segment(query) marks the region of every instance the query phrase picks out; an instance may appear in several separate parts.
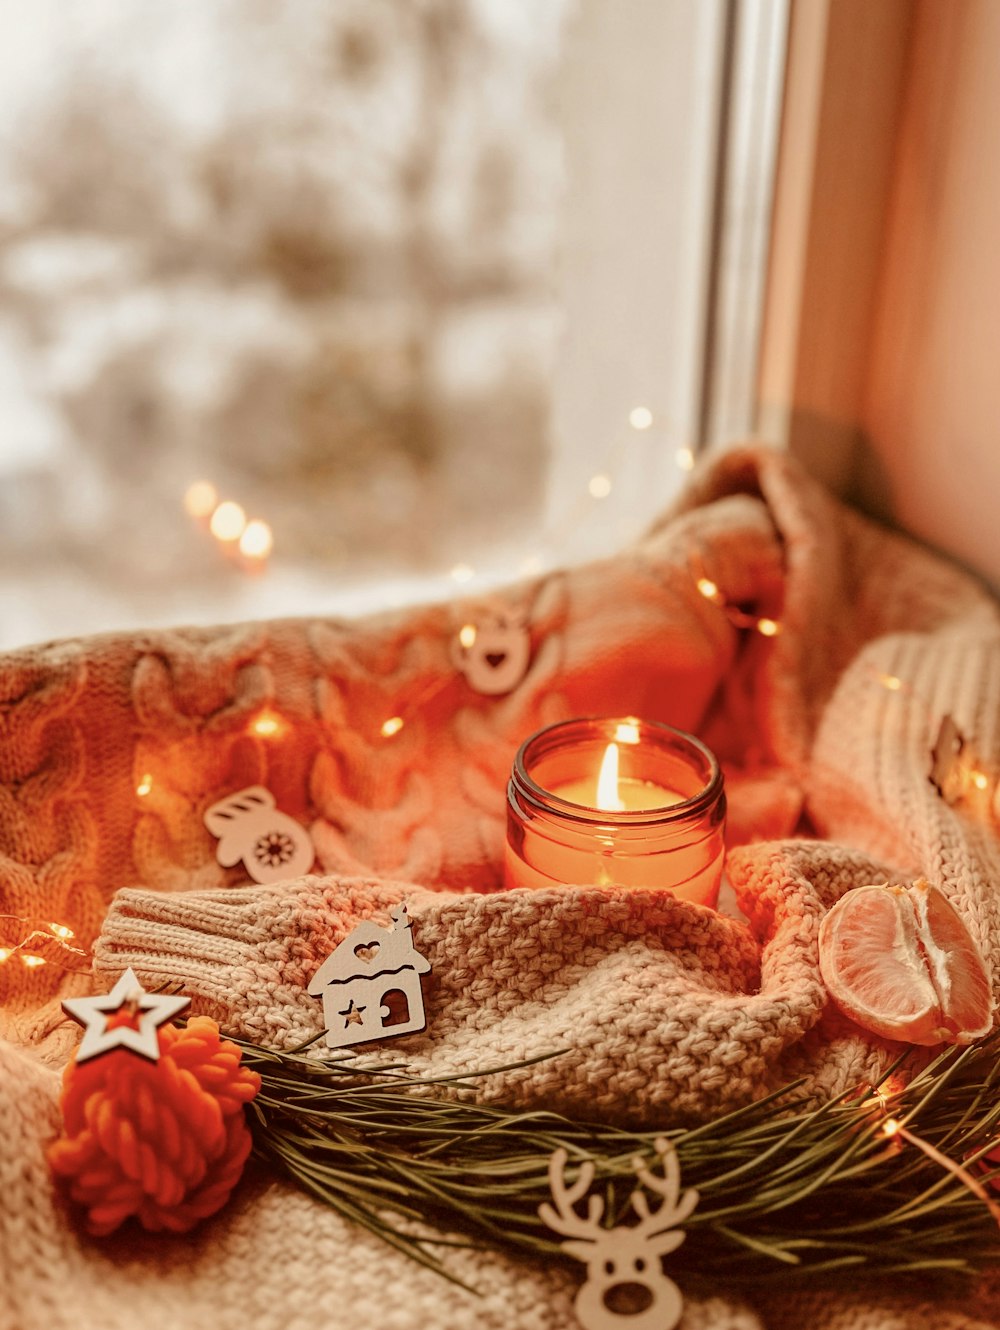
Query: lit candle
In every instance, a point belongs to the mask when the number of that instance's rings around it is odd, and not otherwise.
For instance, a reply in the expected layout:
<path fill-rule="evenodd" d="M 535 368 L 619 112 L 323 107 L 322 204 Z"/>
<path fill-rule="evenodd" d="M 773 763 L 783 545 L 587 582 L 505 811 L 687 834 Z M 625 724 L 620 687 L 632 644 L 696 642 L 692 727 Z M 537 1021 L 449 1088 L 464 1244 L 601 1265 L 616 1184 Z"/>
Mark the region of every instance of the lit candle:
<path fill-rule="evenodd" d="M 505 874 L 507 887 L 534 887 L 567 884 L 613 884 L 627 888 L 666 889 L 681 898 L 715 907 L 724 857 L 725 799 L 721 772 L 713 754 L 694 737 L 660 723 L 628 719 L 573 720 L 550 726 L 527 740 L 517 754 L 508 791 L 508 832 Z"/>

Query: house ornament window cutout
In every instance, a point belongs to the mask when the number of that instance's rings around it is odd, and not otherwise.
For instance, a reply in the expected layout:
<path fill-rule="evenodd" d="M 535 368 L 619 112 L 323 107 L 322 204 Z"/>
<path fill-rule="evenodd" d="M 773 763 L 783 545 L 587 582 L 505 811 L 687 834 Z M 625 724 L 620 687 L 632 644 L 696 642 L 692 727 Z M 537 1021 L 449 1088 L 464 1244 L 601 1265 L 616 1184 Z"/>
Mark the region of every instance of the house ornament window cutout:
<path fill-rule="evenodd" d="M 561 1244 L 566 1253 L 587 1264 L 587 1277 L 574 1300 L 574 1310 L 584 1330 L 674 1330 L 683 1313 L 683 1299 L 677 1285 L 663 1272 L 660 1257 L 678 1248 L 687 1234 L 679 1227 L 690 1215 L 700 1198 L 694 1188 L 680 1193 L 680 1168 L 675 1150 L 667 1139 L 659 1136 L 654 1143 L 664 1174 L 658 1177 L 636 1156 L 631 1163 L 641 1187 L 632 1193 L 631 1204 L 640 1222 L 606 1229 L 601 1224 L 605 1201 L 601 1194 L 587 1195 L 587 1215 L 580 1215 L 576 1207 L 589 1191 L 596 1171 L 593 1161 L 584 1162 L 573 1185 L 567 1185 L 565 1171 L 568 1155 L 564 1147 L 555 1151 L 549 1161 L 549 1182 L 555 1208 L 546 1202 L 539 1206 L 539 1215 L 548 1227 L 568 1240 Z M 652 1212 L 645 1191 L 662 1197 L 659 1207 Z"/>
<path fill-rule="evenodd" d="M 218 839 L 217 860 L 224 868 L 242 861 L 253 882 L 267 884 L 304 875 L 312 868 L 316 853 L 308 832 L 290 816 L 277 810 L 274 795 L 263 786 L 253 786 L 237 792 L 212 805 L 204 814 L 205 827 Z"/>
<path fill-rule="evenodd" d="M 420 1031 L 427 1027 L 420 976 L 430 971 L 430 962 L 413 947 L 411 924 L 405 903 L 391 910 L 392 925 L 388 929 L 368 920 L 355 927 L 316 971 L 306 991 L 313 997 L 322 997 L 327 1045 L 333 1049 Z"/>

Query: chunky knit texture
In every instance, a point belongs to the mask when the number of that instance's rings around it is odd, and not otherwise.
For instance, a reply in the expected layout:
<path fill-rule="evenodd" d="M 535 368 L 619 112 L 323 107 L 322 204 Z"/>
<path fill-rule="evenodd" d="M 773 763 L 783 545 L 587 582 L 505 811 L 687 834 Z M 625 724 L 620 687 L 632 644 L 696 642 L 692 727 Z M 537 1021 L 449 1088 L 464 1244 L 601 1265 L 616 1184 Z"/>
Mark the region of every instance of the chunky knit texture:
<path fill-rule="evenodd" d="M 299 621 L 99 638 L 40 646 L 0 661 L 0 854 L 3 912 L 68 922 L 95 953 L 98 988 L 131 965 L 147 986 L 181 979 L 197 1010 L 257 1042 L 286 1048 L 322 1028 L 321 1005 L 305 991 L 319 964 L 355 924 L 407 900 L 417 946 L 434 966 L 426 986 L 428 1029 L 393 1046 L 415 1068 L 436 1072 L 488 1066 L 566 1047 L 558 1059 L 484 1080 L 482 1097 L 650 1125 L 711 1116 L 800 1075 L 822 1096 L 878 1074 L 898 1050 L 858 1031 L 826 1004 L 815 943 L 822 914 L 852 885 L 922 874 L 947 892 L 985 952 L 1000 996 L 1000 839 L 990 805 L 1000 768 L 1000 619 L 995 602 L 962 573 L 839 506 L 782 455 L 746 449 L 711 465 L 644 541 L 618 558 L 472 601 L 350 623 Z M 57 1070 L 79 1032 L 62 1018 L 58 998 L 94 988 L 91 978 L 14 963 L 0 967 L 0 1330 L 193 1326 L 347 1330 L 359 1326 L 570 1330 L 573 1284 L 567 1274 L 480 1253 L 454 1253 L 454 1270 L 484 1292 L 478 1299 L 430 1274 L 263 1174 L 244 1183 L 228 1209 L 190 1237 L 86 1239 L 55 1197 L 43 1153 L 56 1134 Z M 507 774 L 517 743 L 545 722 L 572 715 L 633 713 L 699 732 L 725 760 L 732 809 L 729 875 L 745 920 L 718 915 L 660 893 L 574 887 L 536 892 L 499 891 Z M 963 1302 L 927 1283 L 904 1294 L 860 1288 L 854 1276 L 841 1287 L 755 1294 L 753 1308 L 727 1294 L 687 1298 L 683 1330 L 915 1330 L 1000 1325 L 995 1289 L 984 1286 Z M 317 849 L 316 875 L 262 887 L 247 886 L 243 868 L 220 869 L 202 815 L 211 803 L 249 784 L 266 784 L 282 809 L 309 826 Z M 454 666 L 457 628 L 499 608 L 528 626 L 532 648 L 526 678 L 510 695 L 480 696 Z M 931 744 L 946 712 L 973 741 L 990 784 L 949 807 L 928 782 Z M 696 587 L 707 575 L 734 604 L 782 620 L 776 639 L 742 631 Z M 282 722 L 269 737 L 252 729 L 264 712 Z M 399 713 L 406 726 L 384 739 L 381 722 Z M 683 1286 L 683 1247 L 669 1265 Z"/>

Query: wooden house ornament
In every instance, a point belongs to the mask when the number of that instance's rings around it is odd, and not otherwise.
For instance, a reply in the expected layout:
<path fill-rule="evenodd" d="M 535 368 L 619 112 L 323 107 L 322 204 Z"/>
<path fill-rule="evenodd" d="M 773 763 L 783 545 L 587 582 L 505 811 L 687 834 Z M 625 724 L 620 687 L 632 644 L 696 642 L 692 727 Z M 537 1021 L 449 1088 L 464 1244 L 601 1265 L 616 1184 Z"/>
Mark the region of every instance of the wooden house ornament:
<path fill-rule="evenodd" d="M 357 925 L 318 969 L 307 989 L 310 996 L 322 997 L 328 1044 L 332 1049 L 424 1030 L 426 1022 L 420 976 L 430 971 L 430 962 L 414 948 L 406 904 L 400 904 L 391 911 L 392 925 L 388 929 L 369 921 Z"/>

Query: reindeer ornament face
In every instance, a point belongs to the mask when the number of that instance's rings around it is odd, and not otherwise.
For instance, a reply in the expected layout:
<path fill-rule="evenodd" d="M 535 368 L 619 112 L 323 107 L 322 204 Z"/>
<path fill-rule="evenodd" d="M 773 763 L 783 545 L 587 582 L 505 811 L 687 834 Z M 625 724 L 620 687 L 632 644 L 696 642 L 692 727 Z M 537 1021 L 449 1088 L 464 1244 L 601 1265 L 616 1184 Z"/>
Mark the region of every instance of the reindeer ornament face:
<path fill-rule="evenodd" d="M 470 687 L 480 694 L 497 695 L 511 692 L 524 678 L 530 662 L 531 640 L 526 623 L 517 615 L 502 610 L 482 615 L 476 622 L 470 621 L 461 627 L 453 643 L 453 661 L 456 669 L 463 674 Z"/>
<path fill-rule="evenodd" d="M 587 1264 L 587 1279 L 576 1296 L 574 1307 L 582 1328 L 591 1330 L 673 1330 L 682 1315 L 684 1301 L 678 1288 L 662 1271 L 660 1257 L 676 1249 L 686 1237 L 679 1227 L 697 1205 L 698 1193 L 691 1188 L 680 1197 L 679 1165 L 673 1148 L 665 1138 L 657 1138 L 656 1149 L 665 1171 L 657 1178 L 637 1157 L 632 1163 L 641 1186 L 663 1198 L 660 1207 L 652 1213 L 644 1191 L 637 1189 L 630 1200 L 640 1222 L 603 1229 L 600 1222 L 605 1207 L 602 1195 L 589 1195 L 585 1219 L 575 1208 L 589 1190 L 594 1176 L 594 1163 L 586 1161 L 572 1187 L 565 1184 L 566 1149 L 558 1149 L 550 1159 L 549 1178 L 555 1208 L 544 1202 L 539 1208 L 540 1217 L 553 1231 L 567 1237 L 562 1249 Z"/>

